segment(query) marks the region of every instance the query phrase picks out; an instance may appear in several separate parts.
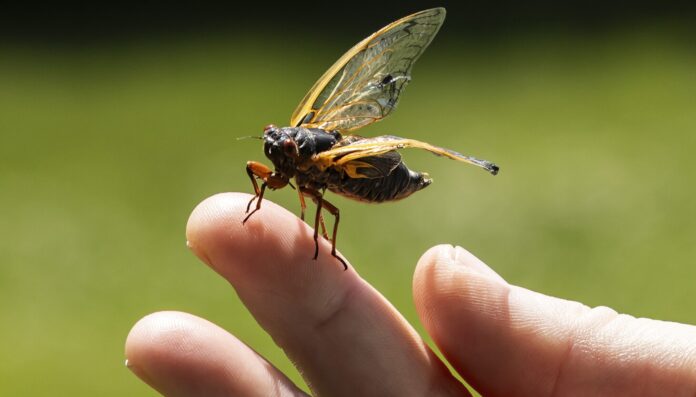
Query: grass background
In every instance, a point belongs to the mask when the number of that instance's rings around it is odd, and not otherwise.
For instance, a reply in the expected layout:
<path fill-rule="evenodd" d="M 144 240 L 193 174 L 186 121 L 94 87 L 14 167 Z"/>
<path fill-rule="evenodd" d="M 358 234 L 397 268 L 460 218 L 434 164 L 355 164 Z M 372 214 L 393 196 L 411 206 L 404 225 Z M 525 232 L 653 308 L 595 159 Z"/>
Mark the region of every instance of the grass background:
<path fill-rule="evenodd" d="M 157 310 L 183 310 L 205 317 L 228 329 L 301 383 L 298 373 L 251 318 L 226 283 L 201 264 L 185 248 L 184 228 L 190 211 L 201 199 L 221 191 L 252 191 L 243 168 L 247 159 L 267 162 L 257 140 L 236 141 L 235 137 L 259 134 L 267 123 L 285 124 L 297 102 L 325 68 L 360 37 L 343 40 L 318 37 L 224 36 L 145 40 L 99 46 L 61 48 L 4 44 L 0 48 L 0 305 L 3 320 L 0 329 L 0 395 L 155 396 L 124 367 L 123 343 L 130 328 L 141 316 Z M 426 141 L 497 162 L 502 172 L 495 178 L 477 169 L 417 152 L 404 153 L 410 167 L 431 173 L 436 183 L 405 201 L 376 206 L 330 197 L 343 213 L 340 248 L 358 270 L 421 330 L 411 299 L 410 284 L 415 262 L 428 247 L 443 242 L 464 246 L 485 261 L 510 282 L 548 294 L 614 308 L 632 315 L 695 323 L 696 215 L 693 154 L 696 150 L 696 51 L 685 35 L 669 28 L 646 25 L 600 35 L 528 34 L 483 43 L 440 36 L 414 69 L 414 80 L 404 94 L 398 111 L 391 118 L 361 131 L 362 135 L 397 134 Z M 296 193 L 288 189 L 267 196 L 297 212 Z"/>

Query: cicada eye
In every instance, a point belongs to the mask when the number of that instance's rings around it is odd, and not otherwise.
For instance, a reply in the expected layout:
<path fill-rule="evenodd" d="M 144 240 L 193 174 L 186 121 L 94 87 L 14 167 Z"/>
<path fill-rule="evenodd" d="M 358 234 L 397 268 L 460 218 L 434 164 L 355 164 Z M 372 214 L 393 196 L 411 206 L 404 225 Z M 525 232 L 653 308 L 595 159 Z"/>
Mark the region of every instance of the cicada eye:
<path fill-rule="evenodd" d="M 298 155 L 298 148 L 296 143 L 291 139 L 287 139 L 283 141 L 283 149 L 284 151 L 287 155 L 296 156 Z"/>

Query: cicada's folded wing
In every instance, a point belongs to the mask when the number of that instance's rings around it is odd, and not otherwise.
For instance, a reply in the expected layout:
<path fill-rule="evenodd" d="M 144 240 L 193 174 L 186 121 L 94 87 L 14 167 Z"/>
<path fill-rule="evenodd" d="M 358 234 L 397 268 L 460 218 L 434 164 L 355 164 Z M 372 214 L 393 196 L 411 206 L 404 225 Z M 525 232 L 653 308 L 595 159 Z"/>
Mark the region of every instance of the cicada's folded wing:
<path fill-rule="evenodd" d="M 332 149 L 316 154 L 313 159 L 315 163 L 324 168 L 332 167 L 355 168 L 354 162 L 365 163 L 365 158 L 380 157 L 396 150 L 408 148 L 416 148 L 426 150 L 436 155 L 445 157 L 477 166 L 482 168 L 494 175 L 498 174 L 499 167 L 491 162 L 464 155 L 454 151 L 419 141 L 395 136 L 381 136 L 372 138 L 364 138 L 353 141 L 345 145 L 337 145 Z"/>
<path fill-rule="evenodd" d="M 350 131 L 380 120 L 390 114 L 396 106 L 401 92 L 409 81 L 412 66 L 430 43 L 440 28 L 445 18 L 445 8 L 434 8 L 410 15 L 388 25 L 357 44 L 341 57 L 314 85 L 303 99 L 291 117 L 291 125 L 320 128 L 328 130 Z"/>
<path fill-rule="evenodd" d="M 376 155 L 362 157 L 358 159 L 348 161 L 341 164 L 340 167 L 352 178 L 366 178 L 370 179 L 387 177 L 401 162 L 401 157 L 399 153 L 395 151 L 389 151 L 385 153 Z"/>

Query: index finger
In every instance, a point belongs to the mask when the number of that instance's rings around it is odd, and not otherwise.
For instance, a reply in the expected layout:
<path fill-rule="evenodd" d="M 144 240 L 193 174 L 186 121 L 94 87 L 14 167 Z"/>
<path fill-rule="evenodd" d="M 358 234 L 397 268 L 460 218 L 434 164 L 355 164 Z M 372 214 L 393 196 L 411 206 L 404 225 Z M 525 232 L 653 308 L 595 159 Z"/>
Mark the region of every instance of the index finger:
<path fill-rule="evenodd" d="M 189 245 L 198 256 L 232 284 L 240 298 L 260 324 L 298 367 L 312 389 L 319 395 L 468 395 L 466 389 L 454 378 L 413 329 L 388 301 L 359 276 L 351 265 L 346 272 L 338 260 L 330 255 L 330 244 L 321 238 L 318 260 L 312 260 L 314 251 L 313 230 L 297 217 L 271 202 L 264 200 L 261 209 L 242 226 L 246 206 L 251 196 L 237 193 L 225 193 L 208 198 L 196 207 L 188 221 L 187 236 Z"/>

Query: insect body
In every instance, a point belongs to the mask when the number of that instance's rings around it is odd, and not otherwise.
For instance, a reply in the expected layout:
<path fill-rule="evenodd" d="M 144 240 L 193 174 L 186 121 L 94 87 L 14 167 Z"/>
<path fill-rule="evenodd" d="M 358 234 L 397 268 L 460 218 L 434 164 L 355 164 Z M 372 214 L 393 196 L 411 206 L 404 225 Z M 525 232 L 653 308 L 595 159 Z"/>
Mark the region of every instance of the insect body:
<path fill-rule="evenodd" d="M 319 226 L 328 240 L 321 209 L 325 209 L 335 217 L 332 238 L 332 254 L 347 268 L 345 261 L 336 254 L 336 238 L 340 216 L 339 209 L 324 199 L 325 190 L 353 199 L 365 202 L 382 202 L 402 199 L 429 185 L 431 181 L 427 174 L 410 170 L 402 160 L 398 150 L 408 148 L 419 148 L 441 156 L 481 167 L 495 175 L 499 170 L 495 164 L 423 142 L 389 135 L 367 138 L 345 133 L 383 119 L 393 111 L 404 88 L 411 78 L 410 73 L 414 63 L 436 35 L 445 18 L 445 9 L 435 8 L 413 14 L 388 25 L 359 43 L 340 58 L 311 88 L 291 117 L 291 127 L 267 126 L 264 130 L 264 152 L 273 164 L 274 169 L 253 161 L 247 162 L 247 170 L 256 194 L 248 204 L 245 222 L 259 209 L 266 188 L 280 189 L 294 181 L 300 198 L 302 220 L 306 209 L 305 197 L 311 198 L 317 205 L 314 230 L 315 250 L 314 259 L 318 254 Z M 252 212 L 251 207 L 256 198 L 256 206 Z M 262 180 L 260 188 L 256 179 Z"/>

